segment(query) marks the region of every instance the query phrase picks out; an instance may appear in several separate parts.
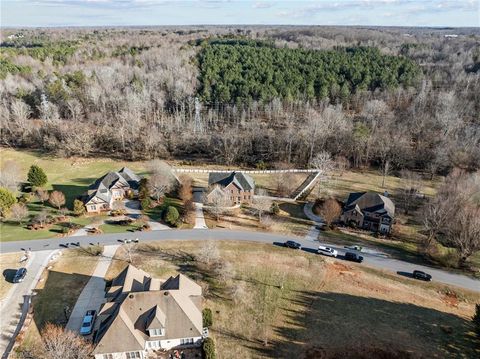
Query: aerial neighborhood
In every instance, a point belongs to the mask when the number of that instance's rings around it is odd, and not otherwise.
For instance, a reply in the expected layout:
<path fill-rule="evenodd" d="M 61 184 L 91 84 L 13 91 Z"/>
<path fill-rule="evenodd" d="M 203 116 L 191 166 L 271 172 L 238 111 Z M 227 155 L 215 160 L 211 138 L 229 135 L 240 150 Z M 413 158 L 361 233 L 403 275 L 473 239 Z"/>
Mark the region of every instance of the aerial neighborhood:
<path fill-rule="evenodd" d="M 216 1 L 26 1 L 3 1 L 0 62 L 0 348 L 1 359 L 229 359 L 233 358 L 360 359 L 480 359 L 480 37 L 477 1 Z"/>

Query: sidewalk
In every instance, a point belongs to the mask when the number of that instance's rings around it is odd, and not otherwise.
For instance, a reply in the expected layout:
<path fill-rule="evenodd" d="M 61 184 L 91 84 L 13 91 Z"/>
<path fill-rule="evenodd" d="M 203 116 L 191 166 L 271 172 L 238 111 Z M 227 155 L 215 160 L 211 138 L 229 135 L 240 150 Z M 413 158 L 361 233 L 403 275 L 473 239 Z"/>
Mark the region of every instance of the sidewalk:
<path fill-rule="evenodd" d="M 74 307 L 67 324 L 66 328 L 76 333 L 79 331 L 82 324 L 83 318 L 87 310 L 97 310 L 97 312 L 104 301 L 105 289 L 105 282 L 104 277 L 110 265 L 112 259 L 119 245 L 111 245 L 109 246 L 105 246 L 101 257 L 89 281 L 82 291 Z"/>

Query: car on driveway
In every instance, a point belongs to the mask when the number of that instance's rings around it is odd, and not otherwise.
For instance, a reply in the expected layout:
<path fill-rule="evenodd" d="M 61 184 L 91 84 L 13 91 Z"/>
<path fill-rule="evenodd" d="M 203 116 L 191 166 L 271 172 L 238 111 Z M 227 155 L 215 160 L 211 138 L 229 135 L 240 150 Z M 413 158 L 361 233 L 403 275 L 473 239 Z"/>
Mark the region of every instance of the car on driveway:
<path fill-rule="evenodd" d="M 360 263 L 363 262 L 364 258 L 364 257 L 357 254 L 358 253 L 350 252 L 346 252 L 344 257 L 346 261 L 347 260 L 352 261 Z"/>
<path fill-rule="evenodd" d="M 317 253 L 328 256 L 333 257 L 337 257 L 338 253 L 336 250 L 329 247 L 323 246 L 319 246 L 317 252 Z"/>
<path fill-rule="evenodd" d="M 83 335 L 88 335 L 92 333 L 94 324 L 96 317 L 96 311 L 94 310 L 88 310 L 85 315 L 80 330 L 80 334 Z"/>
<path fill-rule="evenodd" d="M 412 274 L 413 274 L 413 278 L 425 281 L 430 281 L 432 280 L 432 276 L 429 274 L 419 270 L 414 270 Z"/>
<path fill-rule="evenodd" d="M 297 242 L 293 241 L 289 241 L 291 240 L 287 241 L 284 244 L 285 247 L 295 249 L 301 249 L 301 244 Z"/>
<path fill-rule="evenodd" d="M 344 246 L 344 248 L 349 249 L 351 250 L 362 251 L 363 247 L 358 245 L 354 245 L 350 246 Z"/>
<path fill-rule="evenodd" d="M 25 278 L 27 273 L 27 269 L 25 268 L 21 268 L 17 270 L 13 278 L 13 283 L 19 283 L 23 282 L 24 278 Z"/>

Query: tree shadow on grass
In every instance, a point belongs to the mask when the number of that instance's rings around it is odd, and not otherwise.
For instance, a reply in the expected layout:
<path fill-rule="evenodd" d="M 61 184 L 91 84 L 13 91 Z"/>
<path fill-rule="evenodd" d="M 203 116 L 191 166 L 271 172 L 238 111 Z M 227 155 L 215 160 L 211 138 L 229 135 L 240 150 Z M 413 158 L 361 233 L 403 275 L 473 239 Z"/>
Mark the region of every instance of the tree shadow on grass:
<path fill-rule="evenodd" d="M 379 299 L 359 297 L 347 294 L 300 291 L 292 299 L 293 303 L 302 309 L 284 311 L 285 319 L 284 323 L 292 323 L 287 327 L 282 325 L 272 328 L 277 338 L 266 347 L 255 348 L 262 355 L 279 358 L 433 358 L 469 358 L 480 357 L 479 341 L 475 336 L 471 322 L 457 316 L 432 309 L 417 306 L 412 304 L 391 302 Z M 357 356 L 350 355 L 357 352 Z"/>

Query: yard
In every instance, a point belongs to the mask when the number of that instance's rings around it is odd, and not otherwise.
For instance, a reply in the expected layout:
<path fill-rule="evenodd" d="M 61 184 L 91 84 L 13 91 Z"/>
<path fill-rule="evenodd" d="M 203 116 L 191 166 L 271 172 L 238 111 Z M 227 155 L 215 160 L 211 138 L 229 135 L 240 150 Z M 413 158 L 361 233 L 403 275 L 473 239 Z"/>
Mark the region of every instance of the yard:
<path fill-rule="evenodd" d="M 9 277 L 9 279 L 13 278 L 14 273 L 13 271 L 21 267 L 20 260 L 24 254 L 23 252 L 19 252 L 15 253 L 4 253 L 0 254 L 0 270 L 2 273 L 3 278 L 0 282 L 0 301 L 6 296 L 8 292 L 13 286 L 12 282 L 7 281 L 5 277 Z"/>
<path fill-rule="evenodd" d="M 383 353 L 383 357 L 445 357 L 473 358 L 480 354 L 474 346 L 479 344 L 473 334 L 470 319 L 474 312 L 474 303 L 480 300 L 479 294 L 458 290 L 454 291 L 443 285 L 422 283 L 362 266 L 329 259 L 266 244 L 227 242 L 218 242 L 224 268 L 231 268 L 219 276 L 214 270 L 195 259 L 204 246 L 197 241 L 141 244 L 133 256 L 133 264 L 161 279 L 181 271 L 202 285 L 206 299 L 205 306 L 211 308 L 214 315 L 211 333 L 215 339 L 219 358 L 241 357 L 246 358 L 260 357 L 277 358 L 354 358 L 348 355 L 362 353 L 366 359 L 371 354 Z M 111 266 L 107 275 L 111 279 L 124 268 L 126 262 L 116 261 Z M 121 258 L 123 248 L 117 254 Z"/>
<path fill-rule="evenodd" d="M 62 250 L 62 255 L 53 263 L 51 268 L 43 273 L 38 285 L 35 290 L 36 294 L 33 298 L 32 303 L 34 313 L 33 320 L 25 333 L 24 346 L 34 345 L 39 338 L 39 333 L 45 324 L 48 322 L 64 326 L 67 321 L 67 317 L 73 308 L 76 302 L 78 297 L 90 278 L 99 258 L 84 250 L 80 249 Z M 99 248 L 91 247 L 93 253 Z"/>
<path fill-rule="evenodd" d="M 264 231 L 275 232 L 288 235 L 305 236 L 308 232 L 313 223 L 307 219 L 303 211 L 303 207 L 304 203 L 279 202 L 280 212 L 276 215 L 263 214 L 263 218 L 268 215 L 271 219 L 271 223 L 265 224 L 259 223 L 259 219 L 254 209 L 243 207 L 229 211 L 221 215 L 218 220 L 205 209 L 205 215 L 206 223 L 209 228 L 221 228 L 241 230 Z"/>

